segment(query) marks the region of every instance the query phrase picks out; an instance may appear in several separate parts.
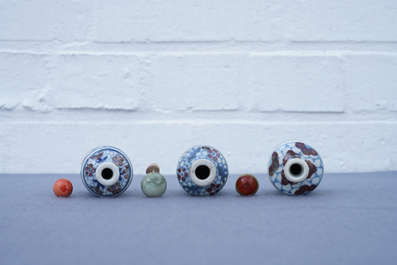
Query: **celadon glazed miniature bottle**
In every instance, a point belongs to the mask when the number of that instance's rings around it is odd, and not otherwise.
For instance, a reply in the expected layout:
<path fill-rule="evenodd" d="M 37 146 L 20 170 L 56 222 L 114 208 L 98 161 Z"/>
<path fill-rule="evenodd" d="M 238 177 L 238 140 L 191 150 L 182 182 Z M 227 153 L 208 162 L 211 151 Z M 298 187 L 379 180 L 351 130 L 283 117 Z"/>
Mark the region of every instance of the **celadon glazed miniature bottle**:
<path fill-rule="evenodd" d="M 103 146 L 94 149 L 86 156 L 82 164 L 81 173 L 82 182 L 89 192 L 96 196 L 105 197 L 113 197 L 122 194 L 129 186 L 133 177 L 133 167 L 127 155 L 119 149 L 111 146 Z"/>
<path fill-rule="evenodd" d="M 223 188 L 227 181 L 228 177 L 228 166 L 226 160 L 220 151 L 210 146 L 194 146 L 186 151 L 180 158 L 178 162 L 176 172 L 179 183 L 184 190 L 190 194 L 196 196 L 200 196 L 213 195 L 219 192 Z"/>
<path fill-rule="evenodd" d="M 167 188 L 167 182 L 164 176 L 160 174 L 160 168 L 157 164 L 153 163 L 147 167 L 146 171 L 146 175 L 142 178 L 141 183 L 141 189 L 144 194 L 148 197 L 158 197 L 162 196 L 165 192 Z"/>
<path fill-rule="evenodd" d="M 302 195 L 310 192 L 317 188 L 321 181 L 323 176 L 324 170 L 323 162 L 320 156 L 316 150 L 307 144 L 297 141 L 289 141 L 277 146 L 271 153 L 268 164 L 268 172 L 270 181 L 276 189 L 288 195 Z"/>

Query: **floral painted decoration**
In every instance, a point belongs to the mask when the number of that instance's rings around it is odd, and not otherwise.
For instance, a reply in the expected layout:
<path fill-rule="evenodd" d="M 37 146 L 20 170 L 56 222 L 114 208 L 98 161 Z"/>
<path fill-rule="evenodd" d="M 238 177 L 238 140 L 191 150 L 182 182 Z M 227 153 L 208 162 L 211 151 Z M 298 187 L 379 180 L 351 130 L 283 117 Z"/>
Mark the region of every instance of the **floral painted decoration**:
<path fill-rule="evenodd" d="M 219 192 L 224 186 L 228 178 L 228 166 L 226 160 L 219 150 L 209 146 L 194 146 L 186 151 L 180 158 L 178 162 L 176 172 L 178 181 L 182 188 L 191 195 L 198 196 L 213 195 Z M 204 159 L 208 160 L 213 163 L 216 168 L 216 176 L 213 182 L 206 186 L 199 186 L 194 183 L 191 179 L 189 175 L 189 170 L 194 161 L 199 159 Z"/>
<path fill-rule="evenodd" d="M 307 144 L 300 142 L 290 141 L 280 145 L 271 153 L 268 165 L 268 172 L 270 181 L 276 189 L 288 195 L 302 195 L 310 192 L 317 188 L 321 181 L 323 176 L 324 170 L 323 162 L 320 156 L 316 150 Z M 296 158 L 303 159 L 308 166 L 308 175 L 302 182 L 292 182 L 285 177 L 284 168 L 287 162 L 291 159 L 295 159 Z"/>
<path fill-rule="evenodd" d="M 129 186 L 132 180 L 133 176 L 133 171 L 131 163 L 127 156 L 123 152 L 117 148 L 108 146 L 99 147 L 90 152 L 85 159 L 82 165 L 81 172 L 81 177 L 84 185 L 87 189 L 91 193 L 96 196 L 101 196 L 108 197 L 117 196 L 123 193 Z M 105 186 L 98 182 L 95 175 L 97 167 L 104 162 L 109 162 L 114 163 L 117 167 L 119 171 L 120 175 L 118 181 L 114 184 L 110 186 Z"/>

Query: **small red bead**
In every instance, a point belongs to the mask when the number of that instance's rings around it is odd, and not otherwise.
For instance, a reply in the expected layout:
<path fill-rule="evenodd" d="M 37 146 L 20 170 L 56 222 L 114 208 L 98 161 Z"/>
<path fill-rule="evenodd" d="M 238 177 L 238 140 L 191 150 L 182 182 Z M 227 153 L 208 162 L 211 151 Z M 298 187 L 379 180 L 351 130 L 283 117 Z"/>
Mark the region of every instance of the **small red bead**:
<path fill-rule="evenodd" d="M 252 175 L 248 174 L 244 174 L 239 177 L 236 182 L 236 190 L 240 195 L 245 196 L 250 196 L 254 195 L 257 191 L 259 187 L 259 183 L 256 178 Z"/>
<path fill-rule="evenodd" d="M 69 180 L 65 179 L 60 179 L 56 181 L 53 187 L 53 191 L 56 196 L 61 197 L 66 197 L 70 196 L 73 190 L 73 186 L 71 182 Z"/>

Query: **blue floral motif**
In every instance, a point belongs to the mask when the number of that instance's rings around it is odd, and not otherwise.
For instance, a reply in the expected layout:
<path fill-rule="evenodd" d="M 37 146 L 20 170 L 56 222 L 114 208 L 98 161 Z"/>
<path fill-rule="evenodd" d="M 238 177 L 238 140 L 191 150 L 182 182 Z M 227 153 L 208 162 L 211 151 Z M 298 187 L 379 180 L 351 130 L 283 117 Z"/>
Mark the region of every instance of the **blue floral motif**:
<path fill-rule="evenodd" d="M 208 146 L 194 146 L 185 152 L 178 161 L 177 168 L 176 172 L 179 183 L 184 190 L 190 194 L 196 196 L 200 196 L 213 195 L 219 192 L 224 186 L 228 178 L 228 166 L 226 160 L 222 154 L 216 149 L 212 147 Z M 189 170 L 191 166 L 195 161 L 200 159 L 204 159 L 208 160 L 214 164 L 217 171 L 216 176 L 213 182 L 206 186 L 199 186 L 193 182 L 190 178 L 189 174 Z"/>
<path fill-rule="evenodd" d="M 89 192 L 96 196 L 101 196 L 110 197 L 117 196 L 123 193 L 129 186 L 132 180 L 133 176 L 133 170 L 132 165 L 130 161 L 126 155 L 120 150 L 114 147 L 106 146 L 102 147 L 99 147 L 90 152 L 85 159 L 82 165 L 81 171 L 81 175 L 83 183 Z M 100 164 L 105 162 L 109 162 L 113 163 L 118 167 L 120 175 L 118 181 L 114 184 L 110 186 L 105 186 L 98 182 L 95 175 L 96 170 Z"/>
<path fill-rule="evenodd" d="M 268 172 L 270 181 L 277 190 L 289 195 L 304 195 L 314 190 L 320 183 L 322 179 L 324 171 L 324 168 L 322 160 L 320 156 L 315 149 L 308 145 L 301 142 L 290 141 L 279 145 L 271 154 L 268 164 Z M 284 174 L 284 169 L 286 162 L 293 158 L 301 158 L 309 165 L 309 174 L 307 178 L 300 182 L 292 182 L 287 179 Z"/>

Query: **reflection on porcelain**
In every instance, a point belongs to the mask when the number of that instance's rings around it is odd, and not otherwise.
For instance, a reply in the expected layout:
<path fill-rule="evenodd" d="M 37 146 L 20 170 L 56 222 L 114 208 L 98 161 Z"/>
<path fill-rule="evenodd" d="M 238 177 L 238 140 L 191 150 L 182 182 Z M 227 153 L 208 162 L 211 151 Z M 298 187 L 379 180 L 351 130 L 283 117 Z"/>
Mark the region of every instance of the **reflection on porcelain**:
<path fill-rule="evenodd" d="M 209 146 L 194 146 L 186 151 L 181 157 L 178 162 L 176 172 L 179 183 L 184 190 L 190 194 L 196 196 L 214 195 L 220 191 L 224 186 L 228 178 L 228 167 L 225 157 L 216 149 Z"/>
<path fill-rule="evenodd" d="M 87 155 L 82 164 L 81 173 L 81 177 L 84 185 L 93 195 L 107 197 L 117 196 L 123 193 L 129 186 L 132 180 L 133 174 L 133 168 L 131 163 L 126 154 L 117 148 L 109 146 L 103 146 L 94 149 Z"/>
<path fill-rule="evenodd" d="M 289 195 L 299 195 L 306 194 L 314 190 L 320 183 L 322 179 L 324 171 L 324 168 L 322 160 L 320 156 L 316 150 L 310 146 L 304 143 L 295 141 L 290 141 L 277 146 L 271 154 L 268 165 L 268 172 L 270 181 L 277 190 Z"/>

